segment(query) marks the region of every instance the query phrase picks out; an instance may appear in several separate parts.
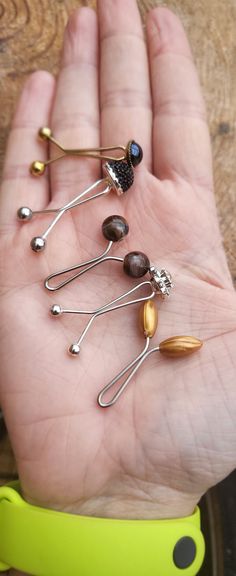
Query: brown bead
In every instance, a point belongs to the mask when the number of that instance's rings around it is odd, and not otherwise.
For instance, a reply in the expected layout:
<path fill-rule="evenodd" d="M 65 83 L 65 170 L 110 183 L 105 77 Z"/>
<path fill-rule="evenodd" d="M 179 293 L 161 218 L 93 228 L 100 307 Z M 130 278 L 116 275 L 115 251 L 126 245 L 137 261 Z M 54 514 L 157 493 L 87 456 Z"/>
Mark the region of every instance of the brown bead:
<path fill-rule="evenodd" d="M 125 273 L 129 276 L 136 278 L 142 277 L 146 274 L 150 267 L 150 263 L 148 258 L 144 253 L 135 251 L 129 253 L 125 256 L 123 265 Z"/>
<path fill-rule="evenodd" d="M 169 357 L 177 358 L 178 357 L 183 357 L 191 354 L 195 352 L 201 348 L 203 344 L 203 342 L 197 338 L 190 336 L 175 336 L 165 340 L 160 343 L 159 348 L 160 352 Z"/>
<path fill-rule="evenodd" d="M 116 215 L 112 215 L 105 219 L 102 225 L 102 230 L 104 237 L 110 241 L 116 242 L 120 240 L 126 236 L 128 234 L 129 230 L 129 226 L 126 220 L 121 216 Z"/>
<path fill-rule="evenodd" d="M 157 308 L 154 302 L 155 301 L 148 299 L 140 308 L 139 317 L 140 327 L 145 337 L 147 337 L 152 338 L 154 335 L 156 331 L 158 323 L 158 313 Z"/>

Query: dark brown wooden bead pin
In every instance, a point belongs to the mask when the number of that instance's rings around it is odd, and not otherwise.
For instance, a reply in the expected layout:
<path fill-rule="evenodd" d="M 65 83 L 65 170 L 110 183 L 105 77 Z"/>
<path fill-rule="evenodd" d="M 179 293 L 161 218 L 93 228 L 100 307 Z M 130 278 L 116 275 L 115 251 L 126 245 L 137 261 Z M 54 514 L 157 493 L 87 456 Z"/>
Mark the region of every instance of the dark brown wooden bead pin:
<path fill-rule="evenodd" d="M 132 277 L 137 278 L 144 276 L 148 271 L 150 267 L 150 263 L 148 258 L 145 253 L 139 252 L 132 252 L 130 253 L 129 253 L 125 256 L 123 265 L 124 271 L 127 275 Z"/>
<path fill-rule="evenodd" d="M 46 278 L 44 284 L 47 289 L 51 291 L 57 291 L 85 273 L 86 272 L 107 259 L 117 259 L 114 257 L 107 258 L 107 254 L 111 249 L 114 243 L 119 242 L 129 233 L 129 227 L 128 223 L 124 217 L 117 215 L 112 215 L 105 219 L 102 225 L 102 231 L 103 235 L 108 242 L 106 249 L 98 256 L 83 262 L 51 274 Z M 55 279 L 64 276 L 66 277 L 58 284 L 51 284 L 51 280 Z M 79 273 L 75 271 L 79 269 Z"/>
<path fill-rule="evenodd" d="M 87 261 L 52 274 L 45 279 L 45 286 L 48 290 L 53 291 L 58 290 L 94 267 L 108 261 L 116 261 L 122 263 L 125 274 L 133 278 L 141 278 L 148 274 L 150 278 L 147 278 L 126 292 L 120 295 L 111 301 L 94 310 L 72 309 L 65 309 L 59 304 L 54 304 L 51 308 L 51 315 L 58 316 L 65 313 L 68 314 L 89 315 L 90 319 L 77 342 L 72 344 L 69 348 L 69 352 L 74 356 L 79 354 L 81 344 L 91 325 L 97 317 L 109 312 L 152 299 L 157 295 L 164 297 L 169 295 L 173 285 L 170 273 L 164 269 L 159 269 L 151 265 L 147 255 L 138 251 L 129 252 L 125 257 L 120 257 L 107 255 L 112 246 L 114 241 L 119 241 L 128 233 L 128 224 L 125 219 L 119 216 L 111 216 L 104 221 L 102 227 L 103 234 L 108 240 L 108 245 L 105 251 L 99 256 Z M 51 280 L 66 274 L 66 278 L 58 284 L 51 284 Z M 146 294 L 136 297 L 137 292 L 146 292 Z M 131 294 L 136 298 L 129 300 L 128 298 Z"/>

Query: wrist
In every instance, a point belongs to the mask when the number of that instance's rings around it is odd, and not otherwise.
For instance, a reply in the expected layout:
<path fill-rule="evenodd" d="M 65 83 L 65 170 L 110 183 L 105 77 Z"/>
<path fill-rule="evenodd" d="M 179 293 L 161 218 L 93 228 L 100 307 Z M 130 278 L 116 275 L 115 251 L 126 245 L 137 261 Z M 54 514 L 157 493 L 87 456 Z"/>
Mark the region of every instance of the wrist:
<path fill-rule="evenodd" d="M 189 516 L 193 513 L 200 499 L 201 495 L 196 495 L 184 493 L 165 487 L 159 487 L 155 489 L 156 494 L 155 497 L 148 492 L 144 492 L 138 495 L 137 492 L 119 495 L 110 494 L 95 496 L 85 499 L 78 500 L 72 504 L 60 505 L 54 503 L 53 505 L 48 504 L 45 506 L 40 502 L 34 501 L 26 497 L 29 503 L 64 512 L 85 516 L 91 516 L 103 518 L 130 519 L 136 519 L 151 520 L 179 518 Z"/>
<path fill-rule="evenodd" d="M 94 499 L 78 504 L 79 505 L 70 511 L 70 512 L 85 516 L 93 516 L 102 518 L 133 519 L 153 520 L 162 519 L 170 519 L 179 518 L 191 515 L 196 507 L 197 501 L 190 498 L 186 498 L 175 500 L 173 494 L 171 499 L 167 500 L 168 493 L 166 494 L 162 501 L 142 500 L 131 499 L 123 500 L 104 497 Z M 69 511 L 68 509 L 67 509 L 63 511 Z"/>

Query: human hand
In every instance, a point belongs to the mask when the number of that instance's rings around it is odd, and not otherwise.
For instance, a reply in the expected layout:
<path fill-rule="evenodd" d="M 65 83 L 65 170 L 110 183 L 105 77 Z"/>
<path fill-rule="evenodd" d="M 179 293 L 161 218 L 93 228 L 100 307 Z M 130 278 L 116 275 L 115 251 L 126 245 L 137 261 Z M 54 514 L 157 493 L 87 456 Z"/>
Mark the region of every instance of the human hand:
<path fill-rule="evenodd" d="M 1 401 L 15 454 L 22 488 L 26 499 L 42 506 L 87 515 L 133 518 L 177 517 L 191 514 L 202 494 L 234 469 L 236 454 L 236 397 L 235 392 L 236 298 L 221 241 L 214 202 L 210 144 L 204 106 L 188 43 L 179 20 L 165 8 L 158 8 L 148 14 L 147 27 L 148 60 L 139 14 L 134 1 L 99 0 L 98 7 L 100 39 L 97 43 L 97 16 L 85 7 L 72 15 L 66 31 L 61 69 L 56 82 L 49 73 L 38 72 L 28 79 L 18 106 L 9 140 L 1 194 L 1 311 L 2 329 L 1 364 L 2 368 Z M 147 361 L 114 407 L 102 411 L 96 404 L 97 393 L 142 347 L 143 341 L 136 329 L 137 307 L 106 315 L 97 321 L 86 340 L 80 358 L 72 359 L 65 353 L 68 343 L 73 342 L 84 324 L 83 318 L 63 316 L 55 321 L 47 312 L 56 299 L 43 288 L 43 279 L 52 272 L 96 255 L 105 246 L 100 231 L 102 220 L 112 214 L 123 214 L 130 224 L 130 233 L 117 250 L 119 256 L 131 250 L 142 250 L 156 264 L 166 267 L 173 273 L 176 288 L 169 300 L 159 304 L 159 325 L 155 343 L 175 334 L 195 335 L 205 342 L 200 354 L 175 361 L 153 356 Z M 43 229 L 47 217 L 41 217 L 22 227 L 16 220 L 16 211 L 23 204 L 37 209 L 60 206 L 101 175 L 96 160 L 66 159 L 53 165 L 47 174 L 38 180 L 29 175 L 30 162 L 46 154 L 45 146 L 36 139 L 38 127 L 50 125 L 56 137 L 71 148 L 125 143 L 133 138 L 143 146 L 144 161 L 135 171 L 135 184 L 125 197 L 119 199 L 112 195 L 67 213 L 50 237 L 46 251 L 37 255 L 29 249 L 30 239 Z M 131 285 L 119 270 L 112 265 L 98 268 L 63 290 L 56 300 L 68 307 L 77 307 L 78 303 L 94 308 L 115 297 Z"/>

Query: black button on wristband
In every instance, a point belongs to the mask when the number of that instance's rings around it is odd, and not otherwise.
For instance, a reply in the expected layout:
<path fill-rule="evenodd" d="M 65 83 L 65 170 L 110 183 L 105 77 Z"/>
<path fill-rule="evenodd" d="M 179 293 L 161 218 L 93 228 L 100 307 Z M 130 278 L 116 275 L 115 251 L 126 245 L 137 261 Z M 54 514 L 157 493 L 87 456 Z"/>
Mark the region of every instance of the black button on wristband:
<path fill-rule="evenodd" d="M 194 562 L 196 555 L 197 550 L 196 549 L 196 545 L 194 541 L 191 537 L 182 537 L 177 543 L 174 549 L 173 555 L 173 559 L 176 567 L 183 569 L 189 567 Z"/>

